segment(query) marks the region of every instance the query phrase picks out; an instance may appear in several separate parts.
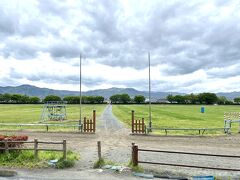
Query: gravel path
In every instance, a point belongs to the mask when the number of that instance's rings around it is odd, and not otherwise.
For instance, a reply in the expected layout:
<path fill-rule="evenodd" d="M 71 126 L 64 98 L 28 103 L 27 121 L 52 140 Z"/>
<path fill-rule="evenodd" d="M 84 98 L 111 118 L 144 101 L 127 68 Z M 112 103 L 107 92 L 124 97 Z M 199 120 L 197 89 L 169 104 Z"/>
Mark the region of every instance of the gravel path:
<path fill-rule="evenodd" d="M 38 170 L 41 171 L 51 172 L 53 178 L 55 173 L 56 172 L 63 173 L 60 177 L 64 177 L 64 173 L 69 173 L 82 177 L 89 177 L 85 179 L 109 178 L 114 179 L 121 178 L 121 176 L 116 176 L 110 173 L 100 173 L 96 170 L 92 170 L 93 163 L 97 160 L 97 141 L 102 141 L 102 153 L 103 157 L 119 164 L 127 165 L 131 157 L 131 143 L 134 142 L 139 145 L 140 148 L 149 149 L 156 149 L 181 151 L 220 154 L 239 155 L 240 143 L 240 135 L 211 137 L 203 136 L 175 136 L 130 136 L 130 129 L 126 128 L 112 113 L 112 106 L 108 105 L 100 118 L 97 118 L 97 134 L 62 133 L 28 132 L 27 131 L 14 133 L 15 134 L 25 134 L 29 136 L 31 140 L 35 138 L 43 140 L 58 140 L 67 139 L 67 148 L 80 153 L 81 158 L 74 168 L 62 171 L 50 170 Z M 156 162 L 177 163 L 195 165 L 210 166 L 230 168 L 240 168 L 240 164 L 237 160 L 229 158 L 207 158 L 200 156 L 191 156 L 171 154 L 149 153 L 140 153 L 139 158 L 141 160 L 151 160 Z M 240 172 L 214 171 L 210 170 L 162 166 L 141 165 L 146 169 L 166 175 L 177 174 L 175 175 L 184 174 L 189 176 L 196 175 L 214 175 L 228 177 L 240 177 Z M 122 174 L 122 178 L 125 179 L 134 178 L 129 174 Z M 23 177 L 25 175 L 23 170 L 19 170 L 19 171 Z M 72 177 L 74 180 L 75 176 Z"/>

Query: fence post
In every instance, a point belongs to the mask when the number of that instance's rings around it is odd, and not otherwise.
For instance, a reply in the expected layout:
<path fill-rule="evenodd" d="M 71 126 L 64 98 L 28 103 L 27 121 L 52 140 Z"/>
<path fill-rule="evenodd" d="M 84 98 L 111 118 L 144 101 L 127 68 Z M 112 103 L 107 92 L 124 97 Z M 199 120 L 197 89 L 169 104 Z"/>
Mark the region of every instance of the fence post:
<path fill-rule="evenodd" d="M 134 133 L 134 110 L 132 110 L 132 133 Z"/>
<path fill-rule="evenodd" d="M 8 143 L 7 139 L 4 140 L 5 148 L 5 153 L 9 153 L 8 144 Z"/>
<path fill-rule="evenodd" d="M 37 159 L 38 157 L 38 139 L 34 139 L 34 158 Z"/>
<path fill-rule="evenodd" d="M 133 166 L 138 166 L 138 146 L 133 143 L 132 150 L 132 162 Z"/>
<path fill-rule="evenodd" d="M 96 110 L 93 110 L 93 131 L 95 134 L 96 128 Z"/>
<path fill-rule="evenodd" d="M 97 142 L 98 148 L 98 157 L 100 161 L 101 158 L 101 141 L 99 141 Z"/>
<path fill-rule="evenodd" d="M 86 130 L 88 133 L 90 128 L 89 119 L 85 122 L 87 122 L 87 130 Z"/>
<path fill-rule="evenodd" d="M 86 132 L 86 117 L 84 117 L 84 132 Z"/>
<path fill-rule="evenodd" d="M 66 160 L 67 153 L 66 140 L 64 138 L 63 143 L 63 159 Z"/>
<path fill-rule="evenodd" d="M 144 135 L 145 131 L 145 127 L 144 118 L 142 118 L 142 132 Z"/>

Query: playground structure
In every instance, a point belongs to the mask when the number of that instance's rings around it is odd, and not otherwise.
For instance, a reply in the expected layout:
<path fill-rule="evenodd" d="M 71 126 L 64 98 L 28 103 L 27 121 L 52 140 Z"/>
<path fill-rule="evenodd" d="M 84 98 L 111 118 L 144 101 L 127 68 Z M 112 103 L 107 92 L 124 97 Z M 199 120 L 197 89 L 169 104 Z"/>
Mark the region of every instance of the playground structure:
<path fill-rule="evenodd" d="M 53 121 L 62 121 L 67 119 L 66 106 L 67 102 L 65 101 L 47 101 L 43 106 L 40 122 Z"/>
<path fill-rule="evenodd" d="M 224 115 L 224 125 L 225 133 L 230 134 L 231 134 L 231 131 L 232 123 L 239 123 L 239 126 L 238 133 L 240 133 L 240 112 L 225 112 Z"/>

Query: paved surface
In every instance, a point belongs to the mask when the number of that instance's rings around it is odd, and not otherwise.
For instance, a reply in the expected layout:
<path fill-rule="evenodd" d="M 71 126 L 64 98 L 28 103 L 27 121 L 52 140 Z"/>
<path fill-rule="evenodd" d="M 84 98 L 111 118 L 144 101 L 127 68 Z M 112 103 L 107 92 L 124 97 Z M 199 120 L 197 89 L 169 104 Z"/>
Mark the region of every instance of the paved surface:
<path fill-rule="evenodd" d="M 120 174 L 109 171 L 104 171 L 102 172 L 98 169 L 94 169 L 81 171 L 71 170 L 57 170 L 53 169 L 27 170 L 19 169 L 18 171 L 17 169 L 18 175 L 14 177 L 0 177 L 0 180 L 77 180 L 81 179 L 86 180 L 120 180 L 124 179 L 135 180 L 139 178 L 132 176 L 130 172 L 122 173 Z"/>
<path fill-rule="evenodd" d="M 109 132 L 118 131 L 124 128 L 124 125 L 113 115 L 112 110 L 112 105 L 108 105 L 105 109 L 101 117 L 100 118 L 98 125 L 97 123 L 97 128 L 98 132 L 107 131 Z"/>

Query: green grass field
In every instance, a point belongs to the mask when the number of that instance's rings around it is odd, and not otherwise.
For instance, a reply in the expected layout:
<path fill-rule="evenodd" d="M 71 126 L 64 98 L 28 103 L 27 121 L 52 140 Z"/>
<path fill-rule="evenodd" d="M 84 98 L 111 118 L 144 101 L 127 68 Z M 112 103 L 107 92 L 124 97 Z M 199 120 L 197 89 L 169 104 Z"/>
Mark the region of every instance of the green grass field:
<path fill-rule="evenodd" d="M 201 105 L 152 105 L 152 122 L 154 128 L 223 128 L 224 124 L 224 120 L 223 118 L 224 112 L 240 112 L 240 106 L 205 106 L 205 114 L 200 112 Z M 113 105 L 113 112 L 115 116 L 125 123 L 130 127 L 131 125 L 131 110 L 135 110 L 135 119 L 139 119 L 144 118 L 148 125 L 148 105 Z M 236 131 L 239 125 L 234 123 L 233 130 Z M 218 132 L 213 132 L 211 133 L 215 134 Z M 173 133 L 178 133 L 177 131 Z M 181 133 L 183 132 L 178 132 Z"/>
<path fill-rule="evenodd" d="M 5 105 L 1 104 L 0 107 L 0 123 L 37 123 L 40 121 L 42 110 L 43 105 Z M 82 117 L 86 116 L 88 118 L 92 116 L 92 110 L 95 109 L 98 117 L 99 116 L 101 115 L 106 105 L 83 105 L 82 108 Z M 66 112 L 67 110 L 67 120 L 79 120 L 80 114 L 79 105 L 67 105 Z M 0 127 L 0 129 L 20 129 L 17 127 L 13 127 L 3 126 L 5 127 Z M 61 122 L 54 121 L 54 124 L 55 123 L 59 123 Z M 48 123 L 53 123 L 53 122 L 45 122 Z M 31 127 L 35 129 L 37 127 Z M 73 122 L 70 124 L 74 124 Z"/>

